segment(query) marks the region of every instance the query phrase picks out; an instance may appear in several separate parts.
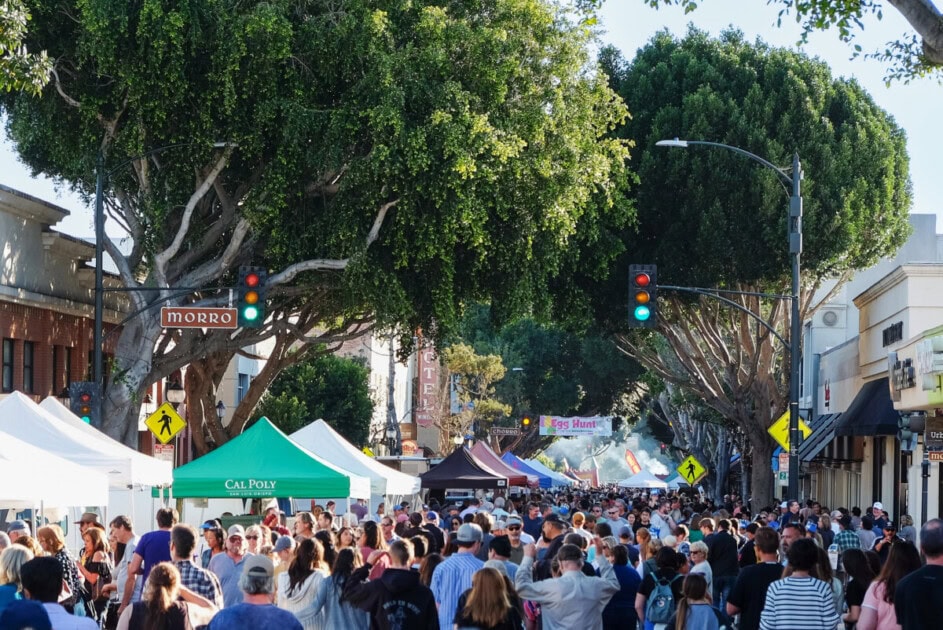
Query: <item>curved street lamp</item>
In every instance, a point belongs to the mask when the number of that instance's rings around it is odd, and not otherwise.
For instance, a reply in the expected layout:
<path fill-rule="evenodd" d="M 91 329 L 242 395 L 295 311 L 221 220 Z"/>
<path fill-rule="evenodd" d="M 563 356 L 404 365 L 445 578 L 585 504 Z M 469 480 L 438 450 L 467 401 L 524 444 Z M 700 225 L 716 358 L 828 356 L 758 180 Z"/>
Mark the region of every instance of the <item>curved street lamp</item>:
<path fill-rule="evenodd" d="M 676 139 L 656 141 L 656 146 L 663 147 L 686 148 L 693 145 L 701 145 L 729 150 L 752 160 L 774 171 L 784 183 L 791 186 L 790 209 L 787 236 L 788 240 L 792 274 L 790 352 L 789 433 L 790 438 L 788 484 L 788 496 L 794 500 L 799 500 L 799 444 L 801 437 L 799 426 L 799 395 L 801 323 L 799 319 L 800 281 L 800 258 L 802 250 L 802 211 L 801 182 L 803 174 L 798 153 L 794 153 L 791 175 L 762 157 L 735 146 L 715 142 Z"/>

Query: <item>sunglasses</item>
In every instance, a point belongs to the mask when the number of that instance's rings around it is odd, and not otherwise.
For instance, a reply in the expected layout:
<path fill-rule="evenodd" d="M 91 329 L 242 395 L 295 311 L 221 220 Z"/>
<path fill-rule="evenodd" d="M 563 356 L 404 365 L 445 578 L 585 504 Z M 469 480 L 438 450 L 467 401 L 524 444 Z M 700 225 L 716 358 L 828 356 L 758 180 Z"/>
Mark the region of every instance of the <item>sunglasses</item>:
<path fill-rule="evenodd" d="M 229 541 L 232 542 L 240 542 L 244 539 L 240 536 L 235 535 L 229 537 Z"/>
<path fill-rule="evenodd" d="M 521 529 L 521 525 L 508 525 L 507 528 L 510 531 L 517 531 Z"/>
<path fill-rule="evenodd" d="M 247 535 L 245 538 L 248 540 L 258 540 L 259 538 L 259 536 L 255 535 Z"/>

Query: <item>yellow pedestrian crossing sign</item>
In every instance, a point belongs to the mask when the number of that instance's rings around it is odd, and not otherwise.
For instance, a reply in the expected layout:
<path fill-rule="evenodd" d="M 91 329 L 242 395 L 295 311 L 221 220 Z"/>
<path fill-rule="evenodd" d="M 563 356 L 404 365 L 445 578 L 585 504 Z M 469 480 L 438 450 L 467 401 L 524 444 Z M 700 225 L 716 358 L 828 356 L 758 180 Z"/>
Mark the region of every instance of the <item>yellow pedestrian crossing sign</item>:
<path fill-rule="evenodd" d="M 768 432 L 783 449 L 788 452 L 790 448 L 789 415 L 788 409 L 769 427 Z M 807 439 L 812 432 L 811 428 L 800 417 L 799 422 L 799 427 L 804 439 Z"/>
<path fill-rule="evenodd" d="M 693 486 L 707 474 L 707 470 L 693 455 L 689 455 L 676 470 L 686 482 Z"/>
<path fill-rule="evenodd" d="M 172 404 L 165 402 L 152 414 L 146 419 L 145 424 L 159 441 L 165 444 L 169 442 L 181 431 L 186 427 L 186 422 L 177 412 Z"/>

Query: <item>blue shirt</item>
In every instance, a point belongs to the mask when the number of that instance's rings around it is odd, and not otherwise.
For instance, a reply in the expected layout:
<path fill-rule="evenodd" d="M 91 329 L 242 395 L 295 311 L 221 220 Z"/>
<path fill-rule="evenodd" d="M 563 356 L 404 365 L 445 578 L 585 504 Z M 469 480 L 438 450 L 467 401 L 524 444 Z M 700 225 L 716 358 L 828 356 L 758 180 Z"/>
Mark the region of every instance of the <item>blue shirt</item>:
<path fill-rule="evenodd" d="M 475 572 L 483 567 L 484 563 L 471 553 L 465 552 L 459 552 L 450 556 L 437 566 L 433 573 L 430 586 L 439 607 L 438 614 L 440 630 L 452 630 L 459 599 L 464 592 L 472 587 L 472 577 Z"/>
<path fill-rule="evenodd" d="M 224 601 L 224 606 L 228 608 L 240 604 L 243 600 L 243 593 L 239 586 L 239 581 L 245 560 L 250 554 L 245 554 L 237 564 L 228 553 L 220 553 L 212 557 L 209 568 L 219 579 Z"/>
<path fill-rule="evenodd" d="M 208 627 L 209 630 L 303 630 L 303 626 L 293 614 L 285 610 L 280 609 L 273 605 L 257 605 L 241 603 L 220 611 L 214 616 Z M 219 554 L 215 557 L 218 557 L 226 554 Z"/>

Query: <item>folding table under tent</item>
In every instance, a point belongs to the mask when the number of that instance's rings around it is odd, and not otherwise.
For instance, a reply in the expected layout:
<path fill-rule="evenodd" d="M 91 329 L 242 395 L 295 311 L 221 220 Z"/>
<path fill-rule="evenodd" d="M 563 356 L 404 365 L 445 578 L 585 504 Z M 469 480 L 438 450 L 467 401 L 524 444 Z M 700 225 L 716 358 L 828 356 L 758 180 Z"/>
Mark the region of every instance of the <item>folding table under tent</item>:
<path fill-rule="evenodd" d="M 517 470 L 505 463 L 492 449 L 482 442 L 479 441 L 474 444 L 470 451 L 474 457 L 496 472 L 507 477 L 510 486 L 537 488 L 539 481 L 537 476 L 533 474 L 529 475 L 523 471 Z"/>
<path fill-rule="evenodd" d="M 475 458 L 466 447 L 460 446 L 433 468 L 419 476 L 423 489 L 475 489 L 508 488 L 508 478 L 492 470 L 483 463 Z"/>
<path fill-rule="evenodd" d="M 536 470 L 509 451 L 507 451 L 500 457 L 504 462 L 512 468 L 525 474 L 537 476 L 539 488 L 549 488 L 553 485 L 553 481 L 552 477 Z"/>
<path fill-rule="evenodd" d="M 421 485 L 418 477 L 400 472 L 369 457 L 346 440 L 322 419 L 318 420 L 287 436 L 293 441 L 324 460 L 352 473 L 366 477 L 370 479 L 371 500 L 384 500 L 378 497 L 401 496 L 406 497 L 420 492 Z"/>
<path fill-rule="evenodd" d="M 371 481 L 366 477 L 354 474 L 326 461 L 294 442 L 267 419 L 263 417 L 240 435 L 207 454 L 173 471 L 172 496 L 176 498 L 258 498 L 283 497 L 328 498 L 341 497 L 369 499 Z"/>

